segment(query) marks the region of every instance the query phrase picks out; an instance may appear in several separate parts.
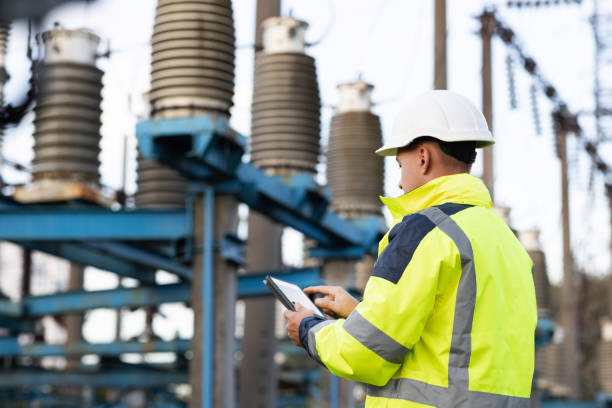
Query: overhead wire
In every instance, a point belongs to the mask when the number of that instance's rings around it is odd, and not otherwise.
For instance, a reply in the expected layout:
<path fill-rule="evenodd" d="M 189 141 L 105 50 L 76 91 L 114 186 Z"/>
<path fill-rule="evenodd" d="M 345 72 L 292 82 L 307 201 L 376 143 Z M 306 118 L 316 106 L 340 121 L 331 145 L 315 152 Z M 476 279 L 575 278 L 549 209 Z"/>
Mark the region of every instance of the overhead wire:
<path fill-rule="evenodd" d="M 554 106 L 553 118 L 556 127 L 568 129 L 574 135 L 590 158 L 593 166 L 605 176 L 609 176 L 612 169 L 605 161 L 598 150 L 598 143 L 587 138 L 578 121 L 578 114 L 570 112 L 568 108 L 568 104 L 561 97 L 556 89 L 540 70 L 538 65 L 534 58 L 524 51 L 513 30 L 499 18 L 495 11 L 488 10 L 489 16 L 494 19 L 495 25 L 494 35 L 498 35 L 507 47 L 512 49 L 520 59 L 526 72 L 533 78 L 535 84 Z"/>

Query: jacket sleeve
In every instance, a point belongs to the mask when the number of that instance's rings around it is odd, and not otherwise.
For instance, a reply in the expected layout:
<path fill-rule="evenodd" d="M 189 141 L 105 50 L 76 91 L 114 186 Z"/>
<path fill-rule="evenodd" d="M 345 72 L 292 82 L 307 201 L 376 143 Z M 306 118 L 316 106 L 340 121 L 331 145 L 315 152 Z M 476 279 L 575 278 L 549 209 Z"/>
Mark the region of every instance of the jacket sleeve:
<path fill-rule="evenodd" d="M 405 355 L 419 339 L 434 305 L 437 290 L 439 273 L 447 253 L 448 240 L 439 229 L 431 230 L 411 246 L 406 244 L 406 238 L 411 238 L 409 231 L 405 237 L 401 230 L 394 235 L 392 230 L 389 243 L 378 259 L 364 292 L 363 300 L 346 319 L 319 321 L 311 319 L 300 326 L 300 336 L 306 340 L 301 342 L 312 357 L 327 367 L 333 374 L 347 379 L 380 386 L 386 384 L 403 362 Z"/>

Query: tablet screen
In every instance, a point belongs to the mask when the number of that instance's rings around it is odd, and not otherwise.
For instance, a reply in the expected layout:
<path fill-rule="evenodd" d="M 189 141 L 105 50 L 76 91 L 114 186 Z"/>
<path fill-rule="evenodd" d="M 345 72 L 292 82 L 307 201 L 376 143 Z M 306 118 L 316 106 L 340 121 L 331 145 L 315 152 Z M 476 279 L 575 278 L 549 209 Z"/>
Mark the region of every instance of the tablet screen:
<path fill-rule="evenodd" d="M 275 277 L 270 277 L 273 281 L 288 299 L 292 302 L 299 303 L 307 309 L 312 310 L 316 314 L 322 317 L 324 317 L 322 313 L 316 306 L 298 286 L 294 284 L 274 278 Z"/>

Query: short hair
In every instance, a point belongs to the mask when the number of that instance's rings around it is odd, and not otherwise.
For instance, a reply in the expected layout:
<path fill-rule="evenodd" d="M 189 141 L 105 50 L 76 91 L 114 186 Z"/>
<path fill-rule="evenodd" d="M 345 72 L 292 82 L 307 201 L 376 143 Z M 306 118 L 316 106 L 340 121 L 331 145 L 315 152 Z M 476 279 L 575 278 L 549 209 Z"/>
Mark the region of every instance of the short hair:
<path fill-rule="evenodd" d="M 443 141 L 430 136 L 423 136 L 415 139 L 408 145 L 398 150 L 398 152 L 406 150 L 413 150 L 420 144 L 424 142 L 436 142 L 444 154 L 462 163 L 463 164 L 471 166 L 475 162 L 476 156 L 476 142 L 472 141 L 450 142 Z"/>

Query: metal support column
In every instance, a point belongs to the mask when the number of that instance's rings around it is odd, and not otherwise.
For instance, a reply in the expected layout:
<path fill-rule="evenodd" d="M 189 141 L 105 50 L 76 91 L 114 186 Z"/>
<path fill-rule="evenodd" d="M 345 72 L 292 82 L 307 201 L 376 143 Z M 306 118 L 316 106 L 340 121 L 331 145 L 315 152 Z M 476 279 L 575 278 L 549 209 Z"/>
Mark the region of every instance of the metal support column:
<path fill-rule="evenodd" d="M 485 11 L 480 15 L 481 27 L 480 33 L 482 38 L 482 110 L 485 118 L 491 131 L 493 130 L 492 84 L 492 46 L 491 42 L 492 36 L 495 30 L 496 22 L 493 12 Z M 482 177 L 485 184 L 489 190 L 491 197 L 494 201 L 494 156 L 493 147 L 487 147 L 483 149 L 483 173 Z"/>
<path fill-rule="evenodd" d="M 447 35 L 446 12 L 446 0 L 435 0 L 435 7 L 434 50 L 434 89 L 440 90 L 447 89 Z"/>
<path fill-rule="evenodd" d="M 557 124 L 556 133 L 558 149 L 558 154 L 561 164 L 562 214 L 563 244 L 563 279 L 561 303 L 561 317 L 564 330 L 564 349 L 566 384 L 569 390 L 571 398 L 579 398 L 580 394 L 580 360 L 578 310 L 577 297 L 577 288 L 571 249 L 568 170 L 567 151 L 567 140 L 568 130 L 564 123 Z M 561 119 L 565 118 L 561 112 Z"/>
<path fill-rule="evenodd" d="M 73 344 L 82 342 L 83 312 L 75 312 L 66 316 L 65 320 L 67 336 L 66 344 L 68 348 Z M 82 265 L 71 263 L 69 272 L 68 291 L 82 291 L 84 282 L 84 273 L 85 269 Z M 77 369 L 80 364 L 80 358 L 69 358 L 67 361 L 67 369 Z"/>
<path fill-rule="evenodd" d="M 275 298 L 245 299 L 244 330 L 244 337 L 242 343 L 242 358 L 240 371 L 239 406 L 261 408 L 276 406 L 278 382 L 274 357 L 277 343 L 275 335 Z M 248 241 L 246 251 L 246 260 L 248 271 L 255 271 L 281 269 L 282 265 L 281 248 L 281 239 L 283 226 L 275 223 L 263 215 L 250 210 L 248 222 Z M 261 24 L 266 18 L 281 15 L 281 0 L 257 0 L 255 28 L 255 47 L 256 51 L 263 49 L 263 32 Z M 265 240 L 259 239 L 266 236 Z"/>
<path fill-rule="evenodd" d="M 276 365 L 274 358 L 277 343 L 275 335 L 275 307 L 276 303 L 274 298 L 262 298 L 245 300 L 245 310 L 244 337 L 242 343 L 243 358 L 241 364 L 239 406 L 263 408 L 276 405 L 277 391 L 277 384 Z M 273 222 L 263 215 L 252 211 L 249 215 L 249 237 L 247 247 L 246 260 L 249 270 L 256 271 L 280 269 L 282 265 L 281 254 L 281 239 L 283 227 Z"/>
<path fill-rule="evenodd" d="M 236 267 L 230 264 L 219 255 L 216 244 L 224 233 L 235 231 L 237 226 L 236 200 L 228 196 L 216 196 L 213 187 L 206 187 L 203 195 L 199 195 L 194 204 L 194 252 L 193 275 L 191 286 L 191 304 L 194 314 L 194 332 L 191 349 L 193 354 L 189 368 L 192 393 L 189 408 L 235 408 L 234 356 L 235 303 L 237 296 Z"/>

